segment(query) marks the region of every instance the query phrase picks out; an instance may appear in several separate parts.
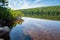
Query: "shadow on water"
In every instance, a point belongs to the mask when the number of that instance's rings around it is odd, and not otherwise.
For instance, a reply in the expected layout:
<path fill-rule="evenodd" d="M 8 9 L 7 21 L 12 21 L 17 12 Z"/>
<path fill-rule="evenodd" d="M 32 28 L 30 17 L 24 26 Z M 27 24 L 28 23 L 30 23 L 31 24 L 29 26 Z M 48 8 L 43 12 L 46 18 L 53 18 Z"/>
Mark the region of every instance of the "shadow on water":
<path fill-rule="evenodd" d="M 30 35 L 24 33 L 23 29 L 25 28 L 22 26 L 22 20 L 21 23 L 19 21 L 18 24 L 14 27 L 13 28 L 11 31 L 9 37 L 10 35 L 10 40 L 33 40 Z M 19 26 L 19 24 L 20 24 L 20 25 Z"/>

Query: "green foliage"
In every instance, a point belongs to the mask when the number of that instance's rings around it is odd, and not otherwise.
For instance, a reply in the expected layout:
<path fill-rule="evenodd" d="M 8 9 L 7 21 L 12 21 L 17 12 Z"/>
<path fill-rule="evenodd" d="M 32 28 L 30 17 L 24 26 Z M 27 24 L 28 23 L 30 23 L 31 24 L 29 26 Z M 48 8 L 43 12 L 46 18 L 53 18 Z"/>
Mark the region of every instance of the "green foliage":
<path fill-rule="evenodd" d="M 22 11 L 24 14 L 24 16 L 31 17 L 39 18 L 50 19 L 56 20 L 60 20 L 60 6 L 51 6 L 47 7 L 43 7 L 37 8 L 25 9 L 19 11 Z"/>
<path fill-rule="evenodd" d="M 3 26 L 11 26 L 7 23 L 10 23 L 12 18 L 13 18 L 13 17 L 10 12 L 9 12 L 7 8 L 1 7 L 0 8 L 0 25 Z M 2 21 L 1 22 L 1 20 L 2 20 Z"/>
<path fill-rule="evenodd" d="M 17 17 L 21 17 L 20 18 L 25 15 L 20 11 L 13 10 L 9 10 L 12 16 L 13 16 L 13 21 L 12 19 L 13 23 L 12 26 L 15 26 L 18 22 L 18 24 L 22 24 L 22 23 L 24 20 L 23 19 L 19 20 L 17 20 Z"/>
<path fill-rule="evenodd" d="M 6 1 L 7 0 L 0 0 L 1 3 L 4 3 L 1 5 L 0 6 L 0 26 L 2 27 L 7 26 L 11 28 L 13 26 L 17 24 L 17 17 L 20 16 L 20 17 L 23 16 L 23 13 L 19 11 L 15 11 L 7 8 L 2 6 L 6 6 L 8 5 L 5 5 Z M 19 22 L 20 24 L 20 20 L 18 20 Z M 7 3 L 8 3 L 9 2 L 7 2 Z M 21 18 L 21 20 L 22 20 L 22 19 Z"/>
<path fill-rule="evenodd" d="M 18 16 L 21 16 L 19 17 L 23 16 L 23 13 L 19 11 L 15 11 L 10 9 L 8 9 L 4 7 L 0 7 L 0 25 L 3 26 L 9 26 L 11 29 L 11 26 L 14 26 L 18 23 L 16 21 Z M 19 21 L 20 21 L 20 20 L 19 19 Z"/>
<path fill-rule="evenodd" d="M 18 17 L 19 15 L 20 17 L 23 16 L 25 15 L 20 11 L 10 10 L 11 13 L 14 18 Z"/>

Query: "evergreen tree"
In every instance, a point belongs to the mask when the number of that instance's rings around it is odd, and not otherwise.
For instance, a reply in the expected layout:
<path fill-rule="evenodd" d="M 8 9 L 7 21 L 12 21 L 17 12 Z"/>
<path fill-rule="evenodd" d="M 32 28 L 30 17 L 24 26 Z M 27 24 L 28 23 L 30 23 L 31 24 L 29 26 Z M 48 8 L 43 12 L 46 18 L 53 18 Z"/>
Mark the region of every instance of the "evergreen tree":
<path fill-rule="evenodd" d="M 6 26 L 10 26 L 12 24 L 8 24 L 12 21 L 11 20 L 13 17 L 9 11 L 8 8 L 4 7 L 7 6 L 8 3 L 7 0 L 0 0 L 0 25 L 1 27 Z"/>

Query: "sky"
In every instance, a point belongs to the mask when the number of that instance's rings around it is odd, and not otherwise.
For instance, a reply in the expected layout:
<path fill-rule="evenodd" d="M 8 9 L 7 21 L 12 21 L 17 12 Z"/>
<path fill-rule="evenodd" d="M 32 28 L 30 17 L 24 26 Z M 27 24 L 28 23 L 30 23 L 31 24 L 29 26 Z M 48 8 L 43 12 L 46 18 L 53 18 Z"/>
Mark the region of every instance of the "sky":
<path fill-rule="evenodd" d="M 15 10 L 20 9 L 24 9 L 33 8 L 46 6 L 53 6 L 60 5 L 60 0 L 8 0 L 8 5 L 9 3 L 8 7 Z"/>

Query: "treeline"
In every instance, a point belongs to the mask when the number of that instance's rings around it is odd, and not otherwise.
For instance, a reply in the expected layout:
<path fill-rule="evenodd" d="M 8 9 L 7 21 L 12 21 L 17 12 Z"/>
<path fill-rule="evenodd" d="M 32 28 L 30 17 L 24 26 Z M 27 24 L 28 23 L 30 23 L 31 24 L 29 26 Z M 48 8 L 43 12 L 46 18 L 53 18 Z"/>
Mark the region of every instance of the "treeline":
<path fill-rule="evenodd" d="M 60 6 L 50 6 L 48 7 L 44 7 L 36 8 L 26 9 L 20 10 L 20 11 L 24 13 L 24 16 L 31 17 L 40 18 L 49 19 L 60 20 Z M 19 11 L 19 10 L 18 10 L 18 11 Z"/>

